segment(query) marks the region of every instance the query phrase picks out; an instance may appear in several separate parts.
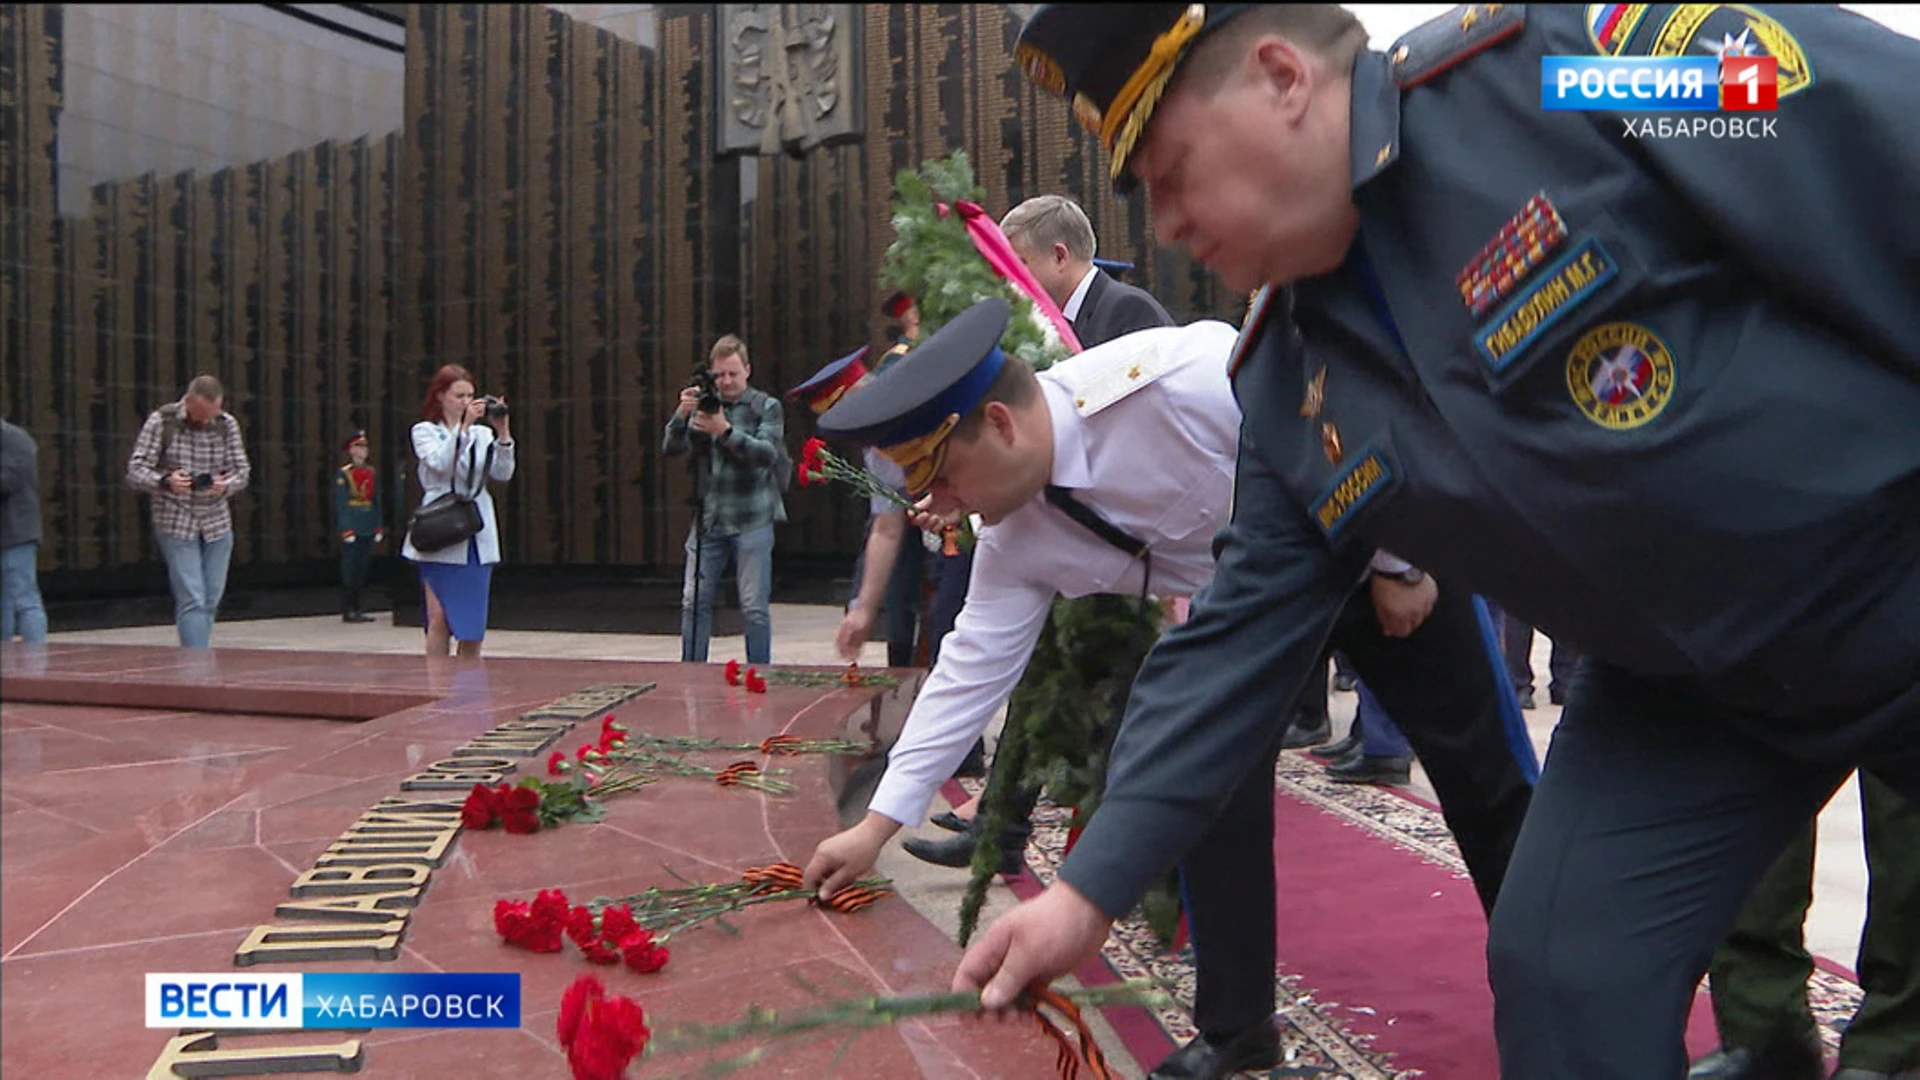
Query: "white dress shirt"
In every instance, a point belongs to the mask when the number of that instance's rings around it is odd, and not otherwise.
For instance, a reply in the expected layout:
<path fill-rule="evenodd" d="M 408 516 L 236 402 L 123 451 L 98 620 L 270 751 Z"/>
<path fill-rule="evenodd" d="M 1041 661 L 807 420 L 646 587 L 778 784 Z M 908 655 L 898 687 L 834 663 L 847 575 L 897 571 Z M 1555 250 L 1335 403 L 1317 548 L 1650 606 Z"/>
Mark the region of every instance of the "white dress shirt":
<path fill-rule="evenodd" d="M 1070 323 L 1077 318 L 1099 270 L 1097 266 L 1090 268 L 1080 281 L 1062 309 L 1062 315 Z"/>
<path fill-rule="evenodd" d="M 474 478 L 471 471 L 485 468 L 490 445 L 494 454 L 488 479 L 504 483 L 512 478 L 515 470 L 515 445 L 511 440 L 496 441 L 493 429 L 483 424 L 471 424 L 462 436 L 442 423 L 423 421 L 412 426 L 411 435 L 423 494 L 421 506 L 455 489 L 467 496 L 478 490 L 476 501 L 484 525 L 475 538 L 481 564 L 496 564 L 501 560 L 498 528 L 493 501 L 483 482 Z M 420 552 L 412 545 L 410 534 L 403 545 L 402 555 L 409 560 L 464 565 L 467 561 L 467 544 L 463 542 L 435 552 Z M 473 452 L 469 465 L 469 446 Z"/>
<path fill-rule="evenodd" d="M 1184 326 L 1142 330 L 1086 351 L 1038 375 L 1053 425 L 1055 454 L 1051 480 L 1121 530 L 1149 544 L 1152 574 L 1147 591 L 1158 596 L 1189 596 L 1213 575 L 1212 538 L 1229 517 L 1241 415 L 1227 378 L 1227 361 L 1238 331 L 1223 322 L 1206 321 Z M 1140 593 L 1145 564 L 1112 546 L 1038 497 L 979 534 L 967 598 L 913 707 L 869 808 L 904 825 L 918 825 L 941 784 L 949 777 L 1020 679 L 1056 597 Z"/>

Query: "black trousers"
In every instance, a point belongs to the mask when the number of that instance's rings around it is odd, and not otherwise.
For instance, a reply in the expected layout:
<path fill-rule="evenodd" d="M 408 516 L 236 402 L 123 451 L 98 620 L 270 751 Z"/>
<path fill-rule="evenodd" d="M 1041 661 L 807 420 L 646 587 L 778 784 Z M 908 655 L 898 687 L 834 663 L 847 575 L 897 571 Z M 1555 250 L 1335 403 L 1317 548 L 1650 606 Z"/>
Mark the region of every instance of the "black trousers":
<path fill-rule="evenodd" d="M 1340 614 L 1331 638 L 1405 735 L 1424 765 L 1485 909 L 1492 911 L 1533 790 L 1511 750 L 1501 716 L 1500 694 L 1511 694 L 1499 665 L 1488 651 L 1470 593 L 1440 583 L 1437 603 L 1426 621 L 1407 639 L 1388 638 L 1381 630 L 1367 588 L 1358 589 Z M 1196 966 L 1195 1021 L 1202 1034 L 1216 1038 L 1234 1035 L 1266 1020 L 1275 1009 L 1276 883 L 1272 867 L 1274 820 L 1273 768 L 1285 723 L 1277 723 L 1263 752 L 1263 763 L 1236 790 L 1221 815 L 1180 866 Z"/>
<path fill-rule="evenodd" d="M 1488 949 L 1503 1077 L 1584 1080 L 1661 1080 L 1686 1074 L 1685 1022 L 1696 986 L 1755 886 L 1856 765 L 1865 765 L 1908 799 L 1920 798 L 1920 684 L 1880 708 L 1894 720 L 1858 749 L 1859 760 L 1821 761 L 1788 754 L 1741 729 L 1754 719 L 1588 658 L 1577 672 L 1493 919 Z"/>

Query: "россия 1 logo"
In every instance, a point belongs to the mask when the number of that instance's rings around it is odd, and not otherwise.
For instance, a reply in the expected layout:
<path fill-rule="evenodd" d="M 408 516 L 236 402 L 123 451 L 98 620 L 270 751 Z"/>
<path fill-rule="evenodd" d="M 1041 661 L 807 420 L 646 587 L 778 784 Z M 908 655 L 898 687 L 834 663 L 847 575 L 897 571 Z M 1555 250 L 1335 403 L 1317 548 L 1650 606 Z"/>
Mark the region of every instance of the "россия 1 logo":
<path fill-rule="evenodd" d="M 1644 137 L 1775 138 L 1775 117 L 1768 115 L 1778 108 L 1779 62 L 1772 56 L 1726 55 L 1722 56 L 1624 57 L 1548 56 L 1542 58 L 1542 109 L 1549 111 L 1593 111 L 1631 113 L 1712 112 L 1750 115 L 1626 118 L 1626 135 Z"/>
<path fill-rule="evenodd" d="M 1542 58 L 1542 108 L 1549 111 L 1688 111 L 1773 112 L 1778 106 L 1778 60 L 1772 56 L 1728 56 L 1632 57 L 1547 56 Z"/>

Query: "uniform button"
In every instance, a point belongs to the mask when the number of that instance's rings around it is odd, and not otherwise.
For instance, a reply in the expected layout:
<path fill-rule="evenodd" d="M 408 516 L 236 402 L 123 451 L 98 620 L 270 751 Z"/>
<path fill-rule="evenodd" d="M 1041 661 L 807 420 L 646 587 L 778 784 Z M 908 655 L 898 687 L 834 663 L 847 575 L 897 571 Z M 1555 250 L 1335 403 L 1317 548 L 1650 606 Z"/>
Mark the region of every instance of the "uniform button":
<path fill-rule="evenodd" d="M 1392 58 L 1392 62 L 1396 65 L 1402 64 L 1407 60 L 1410 51 L 1408 46 L 1402 44 L 1395 49 Z"/>
<path fill-rule="evenodd" d="M 1376 156 L 1376 168 L 1384 166 L 1391 155 L 1393 145 L 1389 144 L 1381 147 Z"/>
<path fill-rule="evenodd" d="M 1083 397 L 1075 397 L 1075 404 L 1077 408 L 1084 408 L 1086 404 L 1086 399 Z"/>

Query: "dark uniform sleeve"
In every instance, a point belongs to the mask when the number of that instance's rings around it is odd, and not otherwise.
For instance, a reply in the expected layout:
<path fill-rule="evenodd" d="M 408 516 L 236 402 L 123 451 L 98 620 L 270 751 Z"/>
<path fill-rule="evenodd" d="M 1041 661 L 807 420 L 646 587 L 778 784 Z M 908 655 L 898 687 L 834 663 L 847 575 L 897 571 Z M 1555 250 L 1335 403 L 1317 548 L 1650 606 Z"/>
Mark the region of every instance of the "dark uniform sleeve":
<path fill-rule="evenodd" d="M 1796 43 L 1812 81 L 1785 90 L 1775 113 L 1722 113 L 1715 116 L 1775 118 L 1776 138 L 1648 138 L 1636 143 L 1652 171 L 1665 179 L 1725 244 L 1797 302 L 1806 304 L 1865 341 L 1915 380 L 1920 374 L 1920 214 L 1913 211 L 1915 185 L 1920 174 L 1920 43 L 1856 14 L 1827 6 L 1785 5 L 1761 9 Z M 1773 28 L 1759 38 L 1776 54 L 1789 43 L 1768 40 Z"/>
<path fill-rule="evenodd" d="M 1369 553 L 1361 548 L 1332 552 L 1293 495 L 1241 437 L 1232 521 L 1215 541 L 1217 568 L 1213 580 L 1194 600 L 1191 619 L 1169 631 L 1153 649 L 1137 678 L 1116 745 L 1101 806 L 1061 868 L 1061 877 L 1115 919 L 1134 908 L 1146 886 L 1192 847 L 1289 716 L 1288 706 L 1303 686 L 1343 604 L 1355 589 Z"/>

